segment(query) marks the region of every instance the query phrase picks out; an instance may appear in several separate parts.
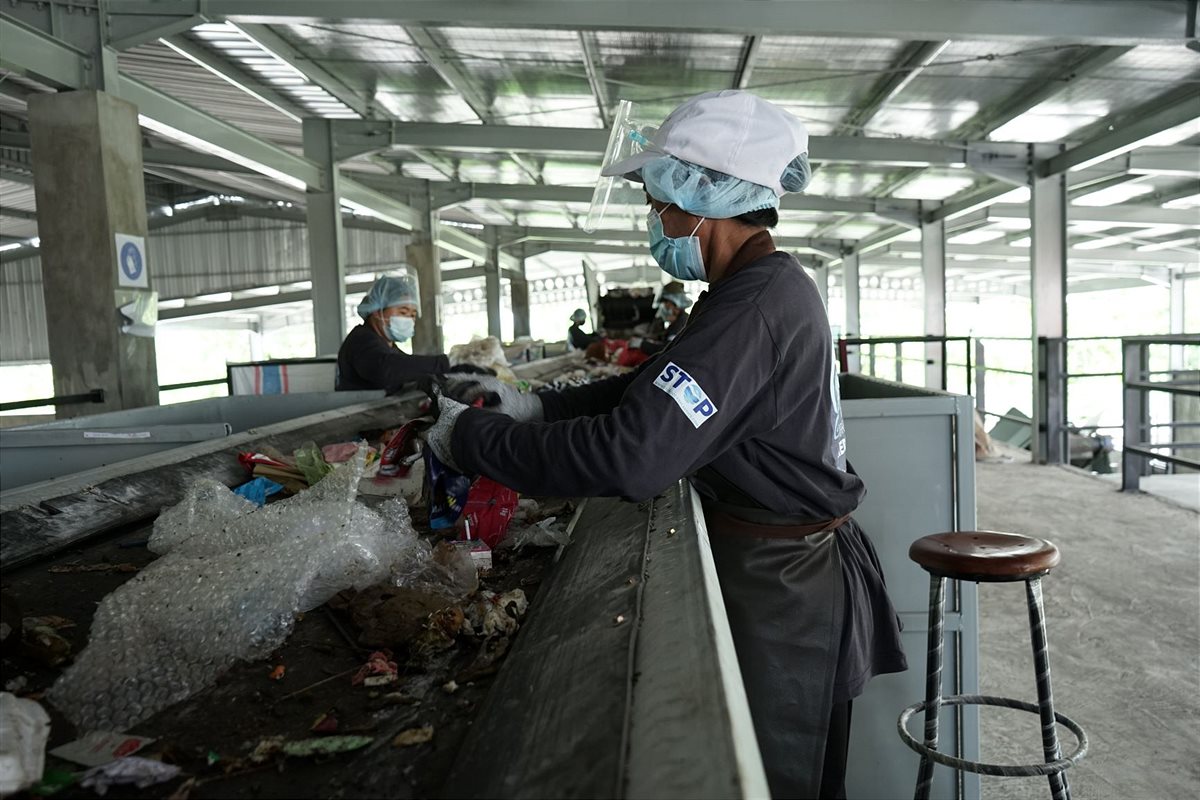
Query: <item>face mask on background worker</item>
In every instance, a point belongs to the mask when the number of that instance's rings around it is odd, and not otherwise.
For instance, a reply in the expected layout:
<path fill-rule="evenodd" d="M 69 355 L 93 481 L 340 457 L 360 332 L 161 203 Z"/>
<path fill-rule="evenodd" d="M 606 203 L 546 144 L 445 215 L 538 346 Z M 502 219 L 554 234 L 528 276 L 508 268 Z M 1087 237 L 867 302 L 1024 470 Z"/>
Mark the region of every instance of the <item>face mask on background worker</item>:
<path fill-rule="evenodd" d="M 415 318 L 419 316 L 420 304 L 419 285 L 415 275 L 403 271 L 379 276 L 357 308 L 359 315 L 379 333 L 392 342 L 405 342 L 412 338 L 415 330 Z"/>
<path fill-rule="evenodd" d="M 676 108 L 658 129 L 648 124 L 638 108 L 625 100 L 620 104 L 585 228 L 591 231 L 598 229 L 617 196 L 615 182 L 622 178 L 642 183 L 648 196 L 666 207 L 655 209 L 646 217 L 652 255 L 664 270 L 682 280 L 705 280 L 703 221 L 733 218 L 753 211 L 778 208 L 782 193 L 803 191 L 811 175 L 808 159 L 808 134 L 804 124 L 784 110 L 745 91 L 719 91 L 701 95 Z M 688 236 L 667 236 L 663 215 L 671 215 L 671 207 L 701 220 Z"/>
<path fill-rule="evenodd" d="M 392 342 L 401 343 L 411 339 L 415 331 L 415 320 L 410 317 L 400 315 L 397 315 L 386 318 L 386 330 L 388 337 Z"/>

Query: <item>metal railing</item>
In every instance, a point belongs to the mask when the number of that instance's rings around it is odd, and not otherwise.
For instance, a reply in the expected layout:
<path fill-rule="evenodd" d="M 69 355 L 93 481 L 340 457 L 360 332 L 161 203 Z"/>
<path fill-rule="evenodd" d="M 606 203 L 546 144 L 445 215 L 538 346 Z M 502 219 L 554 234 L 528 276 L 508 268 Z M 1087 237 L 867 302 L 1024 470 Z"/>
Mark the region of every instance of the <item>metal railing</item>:
<path fill-rule="evenodd" d="M 1153 345 L 1200 347 L 1200 335 L 1184 334 L 1168 336 L 1143 336 L 1122 338 L 1123 411 L 1122 490 L 1139 491 L 1141 477 L 1150 474 L 1152 459 L 1172 468 L 1180 466 L 1200 471 L 1200 460 L 1179 456 L 1175 451 L 1200 447 L 1200 442 L 1174 442 L 1176 429 L 1200 426 L 1200 421 L 1174 420 L 1169 423 L 1151 424 L 1148 399 L 1152 392 L 1200 399 L 1200 372 L 1197 379 L 1180 379 L 1175 376 L 1187 370 L 1169 370 L 1171 378 L 1162 382 L 1151 379 L 1162 373 L 1149 370 L 1149 348 Z M 1168 442 L 1151 442 L 1150 431 L 1166 429 L 1171 435 Z"/>
<path fill-rule="evenodd" d="M 45 398 L 0 403 L 0 411 L 11 411 L 46 406 L 69 405 L 91 403 L 104 403 L 105 391 L 101 389 L 94 389 L 84 393 L 65 395 L 61 395 Z"/>
<path fill-rule="evenodd" d="M 940 383 L 936 388 L 946 389 L 948 385 L 949 367 L 965 367 L 967 392 L 971 394 L 973 371 L 971 337 L 941 336 L 912 336 L 908 337 L 847 337 L 837 339 L 838 355 L 841 371 L 849 373 L 853 355 L 861 363 L 866 358 L 866 370 L 858 370 L 877 378 L 877 361 L 892 361 L 894 365 L 894 381 L 903 382 L 903 366 L 907 363 L 919 363 L 927 367 L 938 365 L 940 370 Z M 948 345 L 955 342 L 963 342 L 965 353 L 965 364 L 954 364 L 948 361 Z M 903 345 L 917 343 L 926 345 L 927 353 L 923 358 L 904 357 Z M 879 357 L 879 346 L 891 346 L 892 355 Z M 929 345 L 937 346 L 941 357 L 929 357 Z M 850 348 L 857 348 L 865 352 L 854 353 Z"/>

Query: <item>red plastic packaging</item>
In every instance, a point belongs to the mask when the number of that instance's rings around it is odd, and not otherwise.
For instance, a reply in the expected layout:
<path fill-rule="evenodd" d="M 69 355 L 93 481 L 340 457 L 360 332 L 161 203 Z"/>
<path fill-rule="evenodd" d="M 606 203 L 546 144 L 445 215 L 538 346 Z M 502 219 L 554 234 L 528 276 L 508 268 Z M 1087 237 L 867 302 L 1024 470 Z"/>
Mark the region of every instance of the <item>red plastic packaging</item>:
<path fill-rule="evenodd" d="M 518 504 L 519 496 L 517 492 L 490 479 L 481 476 L 472 483 L 459 524 L 460 538 L 465 538 L 467 523 L 470 527 L 470 538 L 482 541 L 493 549 L 503 540 Z"/>

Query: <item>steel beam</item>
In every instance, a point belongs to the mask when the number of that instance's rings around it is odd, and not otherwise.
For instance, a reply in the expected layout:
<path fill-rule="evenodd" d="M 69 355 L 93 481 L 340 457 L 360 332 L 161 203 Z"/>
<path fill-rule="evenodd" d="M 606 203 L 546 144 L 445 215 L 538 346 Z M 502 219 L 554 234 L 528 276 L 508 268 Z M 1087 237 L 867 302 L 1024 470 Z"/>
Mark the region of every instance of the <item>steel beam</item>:
<path fill-rule="evenodd" d="M 602 126 L 607 129 L 611 123 L 610 109 L 611 105 L 607 83 L 599 50 L 599 46 L 593 33 L 586 31 L 579 31 L 579 37 L 583 60 L 590 87 L 597 106 L 598 113 Z"/>
<path fill-rule="evenodd" d="M 860 312 L 861 299 L 860 278 L 860 257 L 858 253 L 851 253 L 842 258 L 842 281 L 844 296 L 844 329 L 841 336 L 849 338 L 862 336 Z M 848 368 L 850 372 L 861 372 L 861 366 L 857 349 L 848 355 Z"/>
<path fill-rule="evenodd" d="M 1132 227 L 1158 227 L 1166 225 L 1176 225 L 1187 228 L 1200 228 L 1200 214 L 1193 209 L 1165 209 L 1157 206 L 1126 204 L 1128 205 L 1096 206 L 1071 205 L 1068 210 L 1069 222 L 1111 223 L 1115 226 Z M 1021 204 L 995 204 L 984 210 L 989 219 L 1030 219 L 1031 210 L 1028 206 Z"/>
<path fill-rule="evenodd" d="M 921 253 L 922 287 L 924 298 L 924 334 L 930 336 L 946 336 L 946 224 L 944 220 L 922 223 Z M 925 383 L 926 388 L 946 390 L 943 343 L 927 343 L 925 347 L 926 356 Z"/>
<path fill-rule="evenodd" d="M 626 229 L 598 230 L 590 233 L 574 228 L 534 227 L 510 227 L 501 229 L 501 233 L 505 246 L 527 241 L 563 242 L 572 243 L 615 242 L 626 242 L 637 243 L 644 248 L 646 239 L 645 231 Z M 846 243 L 841 240 L 798 237 L 774 236 L 775 241 L 779 246 L 795 249 L 809 250 L 831 257 L 839 255 Z"/>
<path fill-rule="evenodd" d="M 238 66 L 197 43 L 181 35 L 160 39 L 164 45 L 190 60 L 254 98 L 298 122 L 306 113 L 295 101 L 260 81 Z"/>
<path fill-rule="evenodd" d="M 595 156 L 603 153 L 610 133 L 603 129 L 529 126 L 337 120 L 337 131 L 341 159 L 391 147 L 477 151 L 564 153 Z M 810 138 L 810 157 L 817 162 L 875 163 L 914 166 L 947 165 L 963 166 L 968 163 L 968 153 L 982 152 L 978 144 L 969 149 L 966 142 L 940 143 L 892 138 L 876 138 L 837 136 L 815 136 Z"/>
<path fill-rule="evenodd" d="M 371 116 L 371 104 L 368 99 L 346 84 L 344 80 L 318 64 L 316 60 L 302 53 L 293 45 L 266 25 L 250 23 L 240 23 L 235 26 L 246 36 L 297 70 L 311 81 L 361 116 L 366 117 Z"/>
<path fill-rule="evenodd" d="M 0 66 L 52 85 L 70 88 L 81 88 L 91 84 L 94 66 L 91 58 L 83 51 L 51 37 L 5 14 L 0 14 L 0 40 L 4 41 L 0 52 Z"/>
<path fill-rule="evenodd" d="M 1133 49 L 1129 46 L 1112 46 L 1096 49 L 1080 49 L 1057 75 L 1039 75 L 1025 82 L 1018 88 L 995 104 L 981 110 L 954 130 L 947 138 L 958 139 L 980 139 L 1059 93 L 1069 85 L 1109 64 Z"/>
<path fill-rule="evenodd" d="M 1092 250 L 1070 250 L 1068 258 L 1073 263 L 1099 262 L 1104 263 L 1126 263 L 1146 265 L 1195 264 L 1195 254 L 1173 254 L 1169 251 L 1141 252 L 1133 249 L 1112 247 Z M 952 244 L 947 246 L 948 255 L 957 255 L 1011 259 L 1015 262 L 1026 262 L 1029 257 L 1029 248 L 990 244 L 972 245 Z M 893 253 L 920 253 L 919 243 L 894 242 L 880 246 Z M 861 249 L 861 243 L 871 241 L 866 239 L 855 245 L 860 252 L 869 252 Z"/>
<path fill-rule="evenodd" d="M 1183 4 L 1166 0 L 1076 0 L 1068 4 L 1049 0 L 972 0 L 856 0 L 850 10 L 844 0 L 621 0 L 410 0 L 401 4 L 390 0 L 344 0 L 337 5 L 338 19 L 384 20 L 403 24 L 596 30 L 700 31 L 721 33 L 894 38 L 913 39 L 1049 39 L 1088 44 L 1184 43 L 1188 35 Z M 193 0 L 176 4 L 185 9 L 204 10 L 207 16 L 274 22 L 329 19 L 330 9 L 326 0 Z M 112 14 L 161 12 L 163 3 L 144 0 L 109 0 Z"/>
<path fill-rule="evenodd" d="M 485 123 L 493 123 L 492 100 L 481 93 L 467 74 L 452 60 L 443 54 L 444 46 L 436 34 L 418 25 L 410 25 L 406 29 L 410 39 L 420 55 L 448 86 L 459 95 L 477 117 Z"/>
<path fill-rule="evenodd" d="M 414 354 L 440 354 L 444 352 L 444 336 L 442 326 L 442 309 L 443 305 L 439 245 L 439 232 L 440 224 L 436 207 L 431 196 L 427 193 L 424 198 L 413 198 L 420 218 L 419 224 L 414 227 L 412 240 L 406 248 L 406 261 L 416 272 L 420 285 L 420 315 L 417 320 L 413 341 Z"/>
<path fill-rule="evenodd" d="M 1155 135 L 1200 117 L 1200 98 L 1192 84 L 1187 83 L 1137 107 L 1098 124 L 1104 132 L 1037 164 L 1038 174 L 1043 177 L 1070 170 L 1080 169 L 1110 159 L 1136 147 L 1141 142 Z"/>
<path fill-rule="evenodd" d="M 834 135 L 860 135 L 870 121 L 884 105 L 894 98 L 918 76 L 922 70 L 936 59 L 950 43 L 948 40 L 911 42 L 905 49 L 890 70 L 879 78 L 865 97 L 847 113 L 834 131 Z"/>
<path fill-rule="evenodd" d="M 764 37 L 760 35 L 751 35 L 746 38 L 742 55 L 734 82 L 734 88 L 744 90 L 750 85 L 756 60 Z"/>

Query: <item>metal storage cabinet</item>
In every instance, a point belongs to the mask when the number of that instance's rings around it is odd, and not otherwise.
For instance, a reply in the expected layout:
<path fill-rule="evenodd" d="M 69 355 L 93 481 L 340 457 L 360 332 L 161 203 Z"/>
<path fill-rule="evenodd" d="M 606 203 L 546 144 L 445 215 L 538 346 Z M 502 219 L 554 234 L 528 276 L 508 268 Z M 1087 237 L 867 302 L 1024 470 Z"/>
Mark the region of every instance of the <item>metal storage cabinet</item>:
<path fill-rule="evenodd" d="M 918 756 L 902 744 L 896 732 L 896 719 L 904 706 L 923 699 L 929 577 L 907 555 L 911 541 L 929 533 L 975 529 L 974 423 L 972 398 L 855 375 L 842 375 L 841 388 L 850 462 L 868 486 L 865 502 L 854 515 L 876 544 L 893 602 L 902 619 L 909 671 L 876 678 L 854 705 L 847 783 L 848 797 L 857 800 L 911 796 L 916 778 Z M 978 640 L 977 585 L 950 582 L 947 588 L 944 694 L 978 692 Z M 939 747 L 966 759 L 979 760 L 978 710 L 969 707 L 942 711 Z M 978 775 L 957 776 L 948 768 L 936 767 L 933 797 L 975 799 L 981 794 Z"/>

